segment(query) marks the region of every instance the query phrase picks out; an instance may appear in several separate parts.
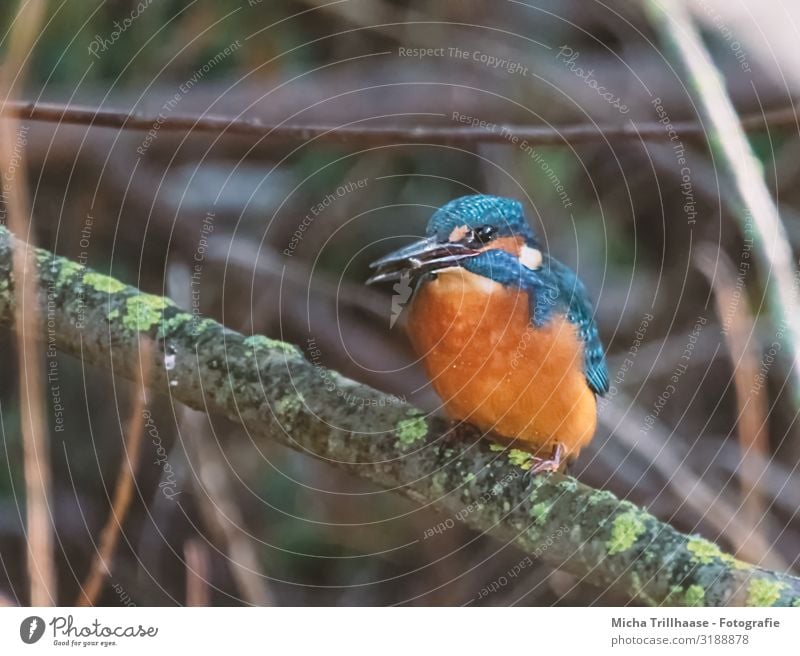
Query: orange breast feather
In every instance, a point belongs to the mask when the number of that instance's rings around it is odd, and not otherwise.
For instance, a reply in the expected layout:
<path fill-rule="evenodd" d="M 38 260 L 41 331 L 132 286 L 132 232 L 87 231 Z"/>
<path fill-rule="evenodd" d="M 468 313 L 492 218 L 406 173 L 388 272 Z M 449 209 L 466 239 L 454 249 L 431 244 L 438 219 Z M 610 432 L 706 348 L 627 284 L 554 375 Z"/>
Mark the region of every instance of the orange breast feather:
<path fill-rule="evenodd" d="M 587 386 L 582 368 L 583 350 L 575 328 L 562 316 L 556 316 L 543 328 L 535 328 L 529 321 L 529 300 L 526 292 L 504 286 L 460 268 L 444 270 L 419 289 L 410 309 L 409 332 L 414 348 L 423 359 L 427 374 L 452 419 L 465 420 L 481 429 L 515 441 L 515 446 L 542 455 L 558 442 L 564 446 L 566 456 L 573 458 L 592 438 L 596 425 L 596 405 L 594 393 Z"/>

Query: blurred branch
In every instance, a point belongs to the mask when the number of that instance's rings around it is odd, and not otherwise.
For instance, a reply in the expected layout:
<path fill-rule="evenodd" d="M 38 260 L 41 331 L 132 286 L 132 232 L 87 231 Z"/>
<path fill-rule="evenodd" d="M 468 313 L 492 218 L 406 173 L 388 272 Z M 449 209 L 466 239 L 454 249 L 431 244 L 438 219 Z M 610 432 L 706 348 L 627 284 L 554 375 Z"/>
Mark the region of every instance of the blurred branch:
<path fill-rule="evenodd" d="M 786 349 L 791 370 L 790 383 L 796 407 L 800 405 L 800 308 L 798 304 L 794 265 L 790 245 L 775 203 L 770 194 L 763 177 L 762 168 L 743 131 L 741 122 L 726 91 L 724 83 L 683 3 L 675 0 L 647 0 L 645 8 L 662 39 L 688 72 L 688 84 L 698 100 L 703 113 L 710 124 L 708 139 L 712 154 L 723 161 L 732 174 L 742 201 L 736 213 L 745 240 L 752 237 L 770 301 L 770 312 L 773 325 L 781 343 Z"/>
<path fill-rule="evenodd" d="M 50 499 L 51 478 L 50 463 L 50 442 L 45 410 L 44 359 L 40 346 L 41 310 L 37 300 L 38 283 L 35 265 L 28 249 L 22 248 L 12 256 L 12 269 L 19 283 L 19 300 L 14 309 L 20 404 L 20 425 L 22 434 L 25 488 L 27 566 L 30 588 L 30 605 L 35 606 L 55 605 L 57 601 L 57 580 L 53 549 L 53 529 Z M 2 218 L 16 234 L 31 235 L 31 210 L 28 195 L 27 176 L 24 163 L 26 136 L 13 118 L 0 124 L 0 166 L 3 182 L 0 196 L 5 207 Z M 31 52 L 40 35 L 39 30 L 46 7 L 44 0 L 34 0 L 30 2 L 20 2 L 10 29 L 10 39 L 0 73 L 0 90 L 3 94 L 2 107 L 10 106 L 19 89 L 23 88 Z M 60 395 L 57 369 L 48 368 L 48 393 Z M 57 364 L 54 358 L 48 357 L 50 368 Z"/>
<path fill-rule="evenodd" d="M 378 485 L 448 514 L 449 520 L 489 532 L 554 567 L 624 594 L 628 599 L 651 604 L 700 605 L 800 605 L 800 579 L 746 564 L 701 537 L 684 535 L 634 505 L 562 475 L 528 476 L 529 454 L 496 445 L 465 427 L 455 428 L 442 419 L 429 418 L 375 390 L 310 364 L 296 347 L 260 336 L 245 337 L 209 319 L 198 319 L 162 297 L 149 295 L 40 249 L 31 249 L 37 262 L 43 291 L 39 301 L 53 305 L 55 328 L 64 350 L 126 378 L 135 378 L 140 335 L 156 340 L 150 388 L 196 409 L 217 412 L 245 426 L 249 439 L 270 439 L 343 468 Z M 0 227 L 0 281 L 0 322 L 10 323 L 15 302 L 12 251 L 26 246 Z M 358 399 L 358 411 L 347 399 Z"/>
<path fill-rule="evenodd" d="M 75 606 L 95 606 L 101 595 L 103 583 L 110 574 L 110 568 L 113 561 L 123 524 L 132 503 L 135 486 L 135 473 L 139 464 L 144 428 L 144 411 L 146 407 L 146 391 L 152 360 L 152 345 L 146 340 L 142 340 L 140 358 L 142 366 L 136 369 L 137 377 L 133 393 L 134 399 L 125 430 L 122 456 L 111 509 L 100 536 L 100 544 L 92 559 L 89 572 L 75 602 Z"/>
<path fill-rule="evenodd" d="M 213 448 L 215 436 L 211 434 L 207 415 L 182 408 L 179 413 L 180 429 L 194 475 L 193 479 L 198 505 L 206 525 L 216 540 L 224 549 L 223 554 L 244 602 L 256 606 L 271 606 L 275 604 L 266 583 L 266 578 L 262 572 L 255 546 L 243 527 L 247 524 L 237 503 L 228 471 L 223 464 L 221 454 Z M 187 562 L 187 571 L 191 568 Z"/>
<path fill-rule="evenodd" d="M 211 593 L 208 582 L 210 578 L 210 558 L 207 547 L 198 539 L 190 538 L 184 543 L 184 558 L 186 566 L 186 607 L 210 607 Z"/>
<path fill-rule="evenodd" d="M 769 404 L 765 386 L 758 384 L 761 349 L 752 310 L 742 288 L 737 288 L 737 271 L 732 261 L 711 242 L 702 242 L 695 251 L 694 263 L 707 279 L 714 292 L 717 313 L 722 324 L 722 332 L 730 355 L 738 412 L 736 426 L 742 462 L 738 470 L 740 480 L 742 517 L 753 528 L 747 542 L 751 542 L 758 532 L 762 532 L 770 518 L 760 483 L 767 476 L 764 464 L 768 460 L 769 452 L 768 420 Z M 772 552 L 769 541 L 758 539 L 758 549 L 766 548 L 766 557 Z M 746 543 L 738 546 L 738 552 L 741 556 L 748 547 Z"/>
<path fill-rule="evenodd" d="M 153 130 L 209 133 L 251 137 L 271 141 L 312 141 L 367 144 L 406 143 L 464 144 L 487 143 L 518 143 L 524 140 L 531 145 L 553 145 L 623 139 L 658 141 L 670 141 L 669 132 L 658 122 L 615 124 L 577 123 L 558 126 L 545 125 L 537 126 L 494 124 L 491 128 L 463 125 L 387 126 L 354 124 L 336 125 L 265 123 L 258 119 L 209 115 L 151 115 L 83 106 L 27 102 L 8 102 L 0 110 L 0 116 L 22 120 L 143 131 Z M 798 128 L 797 108 L 791 106 L 743 117 L 740 122 L 745 130 L 760 131 L 775 127 Z M 694 121 L 677 121 L 672 124 L 681 137 L 706 138 L 706 126 Z"/>

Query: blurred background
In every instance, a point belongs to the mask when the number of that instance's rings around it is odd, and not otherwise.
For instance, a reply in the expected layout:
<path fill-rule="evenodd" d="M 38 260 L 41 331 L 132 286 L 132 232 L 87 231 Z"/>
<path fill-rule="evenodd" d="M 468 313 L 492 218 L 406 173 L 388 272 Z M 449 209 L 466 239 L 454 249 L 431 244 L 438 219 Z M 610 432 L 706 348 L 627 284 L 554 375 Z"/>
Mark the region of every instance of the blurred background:
<path fill-rule="evenodd" d="M 601 126 L 649 125 L 655 135 L 672 123 L 701 120 L 682 69 L 665 53 L 646 15 L 632 3 L 577 0 L 506 2 L 387 0 L 193 0 L 66 0 L 49 4 L 38 30 L 21 99 L 123 111 L 154 119 L 150 131 L 24 121 L 19 124 L 34 235 L 38 244 L 247 333 L 259 333 L 296 343 L 314 361 L 397 396 L 395 401 L 436 412 L 439 405 L 406 341 L 402 320 L 390 328 L 391 289 L 364 288 L 370 261 L 422 233 L 432 210 L 458 195 L 488 193 L 518 198 L 547 250 L 577 270 L 596 302 L 597 319 L 608 353 L 613 391 L 600 405 L 599 435 L 571 470 L 581 480 L 631 500 L 683 531 L 699 533 L 750 562 L 797 573 L 800 548 L 797 405 L 782 346 L 763 294 L 770 270 L 759 264 L 730 172 L 711 153 L 704 135 L 678 130 L 676 138 L 608 137 Z M 94 601 L 106 605 L 615 604 L 623 599 L 536 562 L 490 595 L 480 594 L 525 559 L 515 548 L 457 525 L 424 539 L 443 517 L 278 445 L 258 449 L 240 428 L 216 416 L 209 421 L 165 398 L 149 396 L 134 492 L 110 569 Z M 128 419 L 138 402 L 134 386 L 58 352 L 62 416 L 48 411 L 58 602 L 71 605 L 78 597 L 111 507 Z M 756 17 L 744 2 L 697 0 L 690 9 L 740 115 L 751 117 L 748 135 L 796 256 L 800 243 L 800 147 L 796 125 L 769 126 L 769 111 L 792 107 L 800 77 L 796 45 L 800 8 L 762 1 Z M 418 143 L 398 137 L 366 140 L 276 139 L 217 132 L 161 130 L 159 117 L 214 115 L 278 125 L 431 128 L 596 125 L 593 138 L 546 145 L 503 143 Z M 0 420 L 0 597 L 12 604 L 29 604 L 25 540 L 25 503 L 18 372 L 13 332 L 3 328 L 0 348 Z M 6 37 L 14 15 L 8 11 L 0 19 Z"/>

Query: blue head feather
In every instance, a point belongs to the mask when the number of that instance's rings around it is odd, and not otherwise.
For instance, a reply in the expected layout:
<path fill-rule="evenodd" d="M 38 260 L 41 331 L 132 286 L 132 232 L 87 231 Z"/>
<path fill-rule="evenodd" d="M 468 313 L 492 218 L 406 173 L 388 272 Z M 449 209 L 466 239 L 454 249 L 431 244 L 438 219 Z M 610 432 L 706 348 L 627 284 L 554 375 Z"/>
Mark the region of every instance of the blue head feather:
<path fill-rule="evenodd" d="M 522 236 L 528 245 L 535 245 L 536 241 L 534 233 L 524 215 L 522 204 L 518 200 L 490 195 L 472 195 L 458 198 L 446 203 L 433 214 L 427 226 L 427 236 L 431 237 L 435 236 L 445 241 L 454 229 L 465 225 L 471 230 L 487 224 L 494 226 L 500 236 Z"/>

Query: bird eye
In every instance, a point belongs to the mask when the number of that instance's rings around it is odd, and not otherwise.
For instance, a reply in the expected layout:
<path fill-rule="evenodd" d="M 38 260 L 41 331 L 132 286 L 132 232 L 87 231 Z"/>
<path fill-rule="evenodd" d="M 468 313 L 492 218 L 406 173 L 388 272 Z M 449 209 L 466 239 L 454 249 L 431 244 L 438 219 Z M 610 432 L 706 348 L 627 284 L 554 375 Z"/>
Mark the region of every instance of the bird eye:
<path fill-rule="evenodd" d="M 468 236 L 475 245 L 482 245 L 488 243 L 497 236 L 497 229 L 491 225 L 483 225 L 473 230 Z"/>

